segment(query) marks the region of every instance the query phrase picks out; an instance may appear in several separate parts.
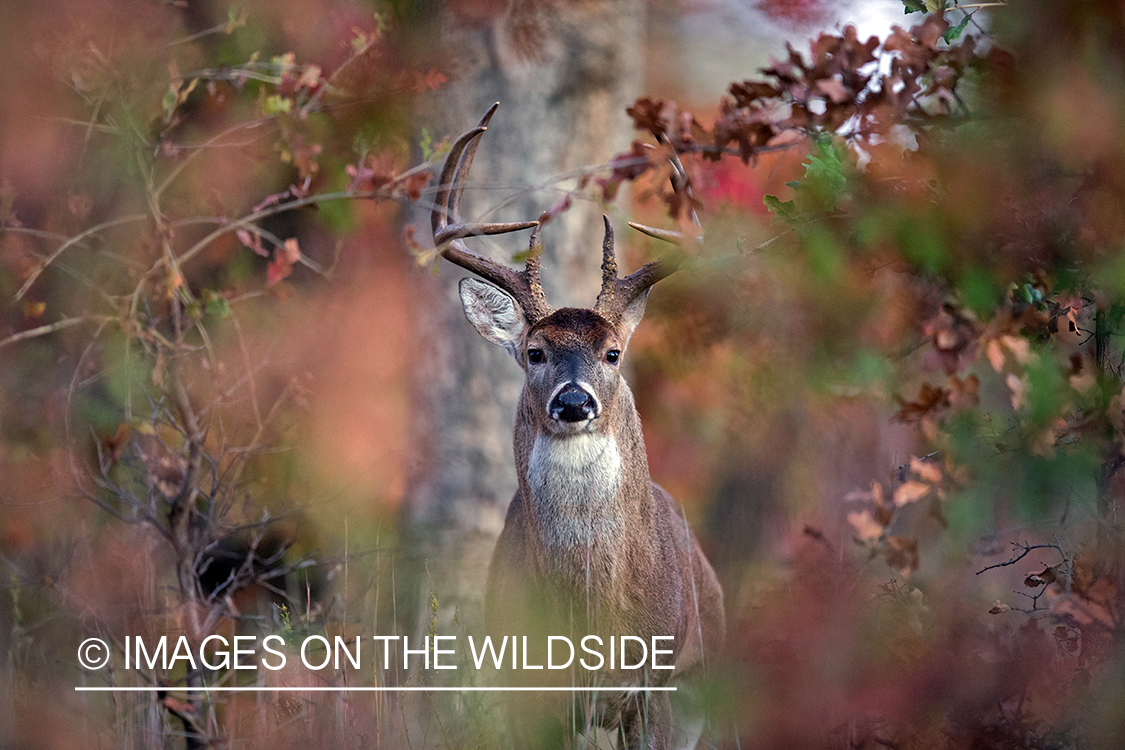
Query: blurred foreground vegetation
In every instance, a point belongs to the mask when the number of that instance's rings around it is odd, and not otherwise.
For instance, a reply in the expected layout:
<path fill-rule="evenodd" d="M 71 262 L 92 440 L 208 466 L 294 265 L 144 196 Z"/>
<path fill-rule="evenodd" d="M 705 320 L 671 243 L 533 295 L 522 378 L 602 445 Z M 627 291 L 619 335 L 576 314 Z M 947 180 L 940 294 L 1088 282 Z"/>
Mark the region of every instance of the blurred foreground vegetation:
<path fill-rule="evenodd" d="M 904 15 L 905 28 L 876 41 L 842 32 L 799 43 L 706 112 L 643 96 L 628 110 L 641 135 L 629 154 L 592 169 L 573 198 L 605 201 L 609 211 L 685 227 L 693 204 L 707 233 L 697 259 L 658 289 L 629 353 L 654 476 L 681 499 L 726 588 L 729 652 L 712 661 L 706 742 L 719 747 L 1117 747 L 1125 733 L 1125 588 L 1121 510 L 1125 497 L 1125 78 L 1125 15 L 1111 0 L 1042 1 Z M 499 730 L 486 702 L 340 694 L 185 697 L 181 694 L 75 695 L 75 684 L 239 684 L 235 672 L 150 674 L 79 670 L 74 649 L 89 635 L 121 647 L 125 635 L 302 634 L 357 636 L 396 633 L 396 528 L 409 454 L 412 279 L 434 260 L 423 231 L 401 230 L 398 206 L 427 204 L 430 160 L 440 159 L 444 135 L 413 132 L 413 99 L 457 84 L 403 9 L 342 1 L 223 7 L 74 1 L 55 8 L 10 7 L 2 30 L 7 72 L 0 91 L 0 610 L 0 744 L 7 746 L 301 746 L 488 747 Z M 419 683 L 424 677 L 363 668 L 253 675 L 273 685 Z M 668 183 L 673 151 L 693 178 L 692 197 Z M 614 195 L 630 181 L 634 205 Z"/>

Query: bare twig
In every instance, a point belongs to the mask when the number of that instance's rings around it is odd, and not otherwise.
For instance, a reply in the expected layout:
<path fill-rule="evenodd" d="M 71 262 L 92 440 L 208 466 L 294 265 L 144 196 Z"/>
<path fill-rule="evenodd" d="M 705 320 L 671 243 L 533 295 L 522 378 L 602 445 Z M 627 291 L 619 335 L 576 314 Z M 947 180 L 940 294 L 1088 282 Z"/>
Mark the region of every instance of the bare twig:
<path fill-rule="evenodd" d="M 26 293 L 39 277 L 65 250 L 80 243 L 87 238 L 106 230 L 120 225 L 142 221 L 148 218 L 146 214 L 134 214 L 103 222 L 69 238 L 57 248 L 30 274 L 14 297 L 14 301 L 19 301 Z"/>
<path fill-rule="evenodd" d="M 1032 545 L 1025 543 L 1022 544 L 1013 542 L 1012 545 L 1015 550 L 1023 550 L 1021 554 L 1006 561 L 988 566 L 975 573 L 979 575 L 989 570 L 1014 565 L 1025 557 L 1032 551 L 1038 549 L 1054 549 L 1066 560 L 1066 556 L 1058 543 Z"/>
<path fill-rule="evenodd" d="M 14 334 L 0 341 L 0 348 L 22 341 L 43 336 L 84 323 L 92 322 L 105 323 L 113 319 L 106 316 L 84 316 L 72 318 L 64 318 L 54 323 L 43 325 Z"/>

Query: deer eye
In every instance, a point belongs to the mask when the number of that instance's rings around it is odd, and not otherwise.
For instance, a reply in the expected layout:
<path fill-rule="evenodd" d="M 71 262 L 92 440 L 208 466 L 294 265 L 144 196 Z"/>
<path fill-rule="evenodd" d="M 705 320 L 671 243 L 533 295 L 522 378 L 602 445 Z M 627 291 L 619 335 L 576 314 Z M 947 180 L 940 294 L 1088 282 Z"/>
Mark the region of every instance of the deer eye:
<path fill-rule="evenodd" d="M 542 350 L 537 348 L 532 348 L 527 351 L 528 361 L 533 364 L 537 364 L 542 363 L 544 355 Z"/>
<path fill-rule="evenodd" d="M 620 350 L 612 349 L 607 352 L 605 356 L 606 361 L 611 364 L 617 364 L 619 360 L 620 354 Z"/>

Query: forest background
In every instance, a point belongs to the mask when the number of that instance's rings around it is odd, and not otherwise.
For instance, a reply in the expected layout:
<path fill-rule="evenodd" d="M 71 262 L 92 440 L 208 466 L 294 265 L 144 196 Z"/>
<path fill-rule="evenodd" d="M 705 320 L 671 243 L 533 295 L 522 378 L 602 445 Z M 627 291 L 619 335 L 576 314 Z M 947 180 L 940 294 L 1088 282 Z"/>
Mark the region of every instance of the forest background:
<path fill-rule="evenodd" d="M 509 436 L 520 371 L 466 326 L 426 228 L 435 168 L 451 141 L 498 99 L 502 104 L 476 162 L 465 214 L 478 220 L 547 218 L 544 282 L 555 304 L 591 304 L 603 211 L 612 217 L 633 268 L 663 249 L 624 230 L 626 219 L 689 231 L 694 207 L 706 236 L 682 271 L 657 287 L 627 357 L 655 479 L 681 501 L 726 590 L 728 647 L 710 663 L 707 747 L 1118 747 L 1125 730 L 1125 578 L 1122 574 L 1125 264 L 1125 10 L 1114 0 L 848 3 L 768 0 L 755 4 L 659 0 L 242 3 L 70 0 L 51 4 L 5 3 L 0 15 L 0 587 L 0 746 L 493 747 L 503 731 L 487 698 L 425 694 L 78 694 L 75 685 L 235 685 L 246 678 L 233 672 L 81 670 L 75 650 L 89 636 L 121 649 L 125 635 L 357 635 L 479 632 L 483 573 L 513 487 Z M 254 678 L 278 685 L 424 685 L 434 676 L 382 670 L 373 663 L 326 673 L 291 669 Z M 472 241 L 496 258 L 511 259 L 521 248 L 499 239 Z M 672 158 L 683 162 L 693 189 L 669 180 Z"/>

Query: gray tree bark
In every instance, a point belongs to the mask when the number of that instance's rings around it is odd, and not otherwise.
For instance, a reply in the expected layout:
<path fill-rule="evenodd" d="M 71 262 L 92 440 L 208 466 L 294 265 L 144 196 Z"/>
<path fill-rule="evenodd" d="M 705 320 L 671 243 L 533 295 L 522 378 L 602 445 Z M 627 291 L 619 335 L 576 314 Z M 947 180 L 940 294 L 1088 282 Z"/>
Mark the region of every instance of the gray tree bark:
<path fill-rule="evenodd" d="M 623 111 L 637 96 L 640 73 L 640 4 L 637 0 L 517 1 L 500 17 L 474 18 L 445 11 L 439 43 L 454 56 L 453 78 L 434 98 L 422 119 L 436 137 L 457 135 L 473 126 L 494 101 L 502 103 L 480 145 L 461 207 L 464 219 L 493 221 L 533 220 L 575 185 L 575 179 L 559 179 L 582 168 L 602 164 L 629 147 L 632 126 Z M 420 636 L 435 626 L 440 634 L 478 633 L 483 624 L 483 598 L 489 560 L 516 485 L 511 442 L 515 408 L 523 380 L 522 371 L 505 351 L 481 339 L 464 318 L 455 285 L 467 272 L 443 262 L 438 274 L 420 284 L 419 327 L 423 334 L 414 392 L 414 469 L 406 495 L 405 542 L 414 574 L 411 633 Z M 543 282 L 552 306 L 592 306 L 598 290 L 602 224 L 600 207 L 582 200 L 544 227 Z M 502 262 L 527 249 L 529 231 L 520 234 L 467 240 L 475 251 Z M 428 218 L 415 220 L 428 231 Z"/>

